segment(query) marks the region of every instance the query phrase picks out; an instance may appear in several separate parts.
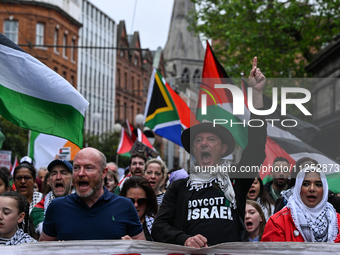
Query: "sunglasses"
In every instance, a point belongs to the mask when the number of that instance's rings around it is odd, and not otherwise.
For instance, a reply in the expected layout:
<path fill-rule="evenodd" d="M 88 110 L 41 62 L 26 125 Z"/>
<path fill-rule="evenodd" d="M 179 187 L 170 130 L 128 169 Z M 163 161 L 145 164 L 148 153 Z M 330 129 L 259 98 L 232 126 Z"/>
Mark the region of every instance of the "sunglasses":
<path fill-rule="evenodd" d="M 17 181 L 22 181 L 20 180 L 24 179 L 24 181 L 29 181 L 34 178 L 30 176 L 16 176 L 15 179 Z"/>
<path fill-rule="evenodd" d="M 140 199 L 129 198 L 132 202 L 134 205 L 136 201 L 137 202 L 138 206 L 143 206 L 147 204 L 147 200 L 149 199 L 145 198 L 138 198 Z"/>

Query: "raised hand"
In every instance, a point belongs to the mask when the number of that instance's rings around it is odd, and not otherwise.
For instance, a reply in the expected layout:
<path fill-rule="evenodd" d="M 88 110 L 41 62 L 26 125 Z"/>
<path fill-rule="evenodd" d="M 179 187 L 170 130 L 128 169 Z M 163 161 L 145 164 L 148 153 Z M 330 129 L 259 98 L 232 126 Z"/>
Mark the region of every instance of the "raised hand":
<path fill-rule="evenodd" d="M 249 86 L 254 88 L 253 89 L 255 90 L 262 93 L 266 80 L 266 78 L 262 73 L 258 67 L 257 69 L 257 57 L 254 57 L 253 62 L 253 67 L 251 71 L 250 70 L 249 81 Z"/>

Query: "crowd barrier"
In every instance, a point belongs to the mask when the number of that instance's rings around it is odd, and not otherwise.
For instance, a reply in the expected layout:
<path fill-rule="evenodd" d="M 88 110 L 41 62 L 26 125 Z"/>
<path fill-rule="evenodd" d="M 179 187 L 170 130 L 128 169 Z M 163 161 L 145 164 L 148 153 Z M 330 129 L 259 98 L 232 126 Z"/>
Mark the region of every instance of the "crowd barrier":
<path fill-rule="evenodd" d="M 248 255 L 259 254 L 333 254 L 339 254 L 340 250 L 340 244 L 314 243 L 298 243 L 294 242 L 278 243 L 269 242 L 265 243 L 243 243 L 239 242 L 233 243 L 225 243 L 206 248 L 197 249 L 176 245 L 153 242 L 130 240 L 87 240 L 85 241 L 43 242 L 15 245 L 17 246 L 0 246 L 0 254 L 12 255 L 27 255 L 31 254 L 38 255 L 54 254 L 79 255 L 83 254 L 90 255 L 116 255 L 120 254 L 139 255 L 189 255 L 200 254 L 213 255 L 236 254 L 244 254 Z"/>

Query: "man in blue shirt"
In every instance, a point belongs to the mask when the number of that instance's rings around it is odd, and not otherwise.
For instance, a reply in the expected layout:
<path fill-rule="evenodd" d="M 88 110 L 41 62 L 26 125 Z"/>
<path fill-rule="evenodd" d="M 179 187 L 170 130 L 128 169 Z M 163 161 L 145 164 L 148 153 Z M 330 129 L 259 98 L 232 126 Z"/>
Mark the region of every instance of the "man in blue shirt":
<path fill-rule="evenodd" d="M 144 234 L 142 228 L 138 215 L 134 206 L 128 198 L 121 197 L 109 192 L 103 185 L 103 180 L 107 173 L 106 159 L 103 153 L 93 148 L 85 148 L 75 155 L 73 166 L 73 186 L 76 193 L 53 200 L 47 209 L 42 233 L 38 241 L 77 240 L 114 239 L 128 239 L 145 240 Z"/>

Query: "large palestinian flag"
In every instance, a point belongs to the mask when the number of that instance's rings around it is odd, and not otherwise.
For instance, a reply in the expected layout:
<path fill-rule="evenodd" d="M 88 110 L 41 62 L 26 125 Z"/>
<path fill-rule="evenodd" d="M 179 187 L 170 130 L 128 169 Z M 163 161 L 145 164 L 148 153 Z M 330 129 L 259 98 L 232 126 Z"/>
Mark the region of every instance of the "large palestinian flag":
<path fill-rule="evenodd" d="M 75 88 L 61 76 L 35 58 L 28 54 L 13 42 L 0 33 L 0 114 L 5 118 L 15 124 L 23 128 L 64 138 L 76 144 L 81 148 L 83 145 L 83 131 L 85 110 L 89 104 Z"/>

